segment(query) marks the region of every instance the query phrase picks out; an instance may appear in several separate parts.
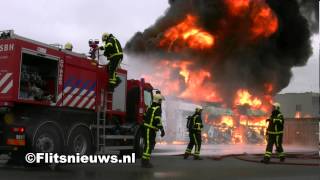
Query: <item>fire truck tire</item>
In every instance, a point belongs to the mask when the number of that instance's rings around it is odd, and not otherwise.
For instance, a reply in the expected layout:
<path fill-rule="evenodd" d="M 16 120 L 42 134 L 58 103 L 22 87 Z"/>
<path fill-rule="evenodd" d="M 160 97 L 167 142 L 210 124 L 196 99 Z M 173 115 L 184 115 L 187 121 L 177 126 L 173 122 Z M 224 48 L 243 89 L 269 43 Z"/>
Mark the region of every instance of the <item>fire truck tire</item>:
<path fill-rule="evenodd" d="M 47 126 L 42 126 L 36 133 L 34 137 L 34 140 L 32 148 L 33 148 L 33 152 L 46 152 L 50 153 L 50 152 L 54 153 L 58 153 L 62 152 L 63 142 L 63 140 L 60 134 L 59 133 L 60 131 L 55 126 L 49 125 L 45 125 Z"/>
<path fill-rule="evenodd" d="M 76 127 L 70 134 L 68 140 L 68 149 L 70 154 L 80 153 L 81 155 L 86 154 L 91 154 L 92 152 L 92 141 L 90 131 L 84 127 Z"/>
<path fill-rule="evenodd" d="M 135 150 L 136 156 L 137 158 L 141 158 L 143 153 L 144 141 L 143 135 L 141 130 L 142 129 L 138 130 L 136 135 L 135 138 Z"/>

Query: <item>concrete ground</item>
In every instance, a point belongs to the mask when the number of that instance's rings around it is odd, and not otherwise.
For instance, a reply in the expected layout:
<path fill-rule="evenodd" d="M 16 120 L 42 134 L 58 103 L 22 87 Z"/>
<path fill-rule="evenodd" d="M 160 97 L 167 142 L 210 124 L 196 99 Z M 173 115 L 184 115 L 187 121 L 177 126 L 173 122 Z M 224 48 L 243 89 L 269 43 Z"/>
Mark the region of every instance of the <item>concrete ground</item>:
<path fill-rule="evenodd" d="M 141 168 L 139 159 L 135 164 L 93 164 L 71 165 L 64 165 L 53 171 L 46 167 L 27 168 L 19 167 L 9 167 L 4 164 L 0 165 L 0 179 L 9 180 L 19 180 L 23 179 L 38 180 L 68 180 L 75 179 L 80 180 L 85 179 L 94 180 L 99 179 L 104 180 L 108 179 L 112 180 L 125 179 L 136 180 L 169 179 L 196 180 L 229 179 L 246 179 L 284 180 L 288 179 L 293 180 L 319 180 L 320 176 L 319 165 L 319 157 L 316 152 L 312 153 L 300 152 L 300 156 L 296 153 L 291 152 L 286 162 L 280 164 L 277 159 L 272 159 L 276 164 L 270 164 L 266 165 L 258 162 L 262 157 L 262 155 L 250 154 L 246 154 L 230 156 L 231 153 L 212 153 L 214 154 L 206 153 L 206 149 L 214 148 L 214 146 L 210 147 L 204 146 L 204 160 L 196 161 L 191 158 L 184 160 L 182 156 L 178 156 L 184 146 L 179 147 L 175 154 L 171 154 L 173 149 L 177 148 L 172 146 L 162 147 L 157 146 L 155 153 L 151 160 L 154 165 L 154 169 L 145 169 Z M 313 165 L 295 165 L 291 163 L 297 161 L 305 163 L 313 163 Z M 245 147 L 246 151 L 254 147 Z M 238 146 L 228 146 L 234 149 Z M 218 150 L 222 147 L 216 147 Z"/>

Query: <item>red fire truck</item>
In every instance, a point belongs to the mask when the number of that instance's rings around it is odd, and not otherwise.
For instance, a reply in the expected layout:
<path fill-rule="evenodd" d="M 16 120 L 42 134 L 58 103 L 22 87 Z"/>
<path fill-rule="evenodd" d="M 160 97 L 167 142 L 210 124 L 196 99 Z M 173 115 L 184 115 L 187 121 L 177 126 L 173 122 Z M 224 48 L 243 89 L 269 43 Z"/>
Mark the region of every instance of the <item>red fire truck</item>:
<path fill-rule="evenodd" d="M 25 152 L 46 152 L 90 154 L 124 150 L 133 150 L 140 155 L 143 143 L 140 131 L 144 110 L 152 103 L 153 87 L 142 80 L 127 80 L 127 71 L 123 69 L 118 69 L 118 74 L 121 79 L 120 85 L 112 92 L 108 92 L 108 73 L 105 67 L 100 67 L 92 63 L 86 55 L 69 51 L 20 36 L 11 31 L 0 31 L 0 154 L 9 153 L 13 159 L 20 158 Z"/>

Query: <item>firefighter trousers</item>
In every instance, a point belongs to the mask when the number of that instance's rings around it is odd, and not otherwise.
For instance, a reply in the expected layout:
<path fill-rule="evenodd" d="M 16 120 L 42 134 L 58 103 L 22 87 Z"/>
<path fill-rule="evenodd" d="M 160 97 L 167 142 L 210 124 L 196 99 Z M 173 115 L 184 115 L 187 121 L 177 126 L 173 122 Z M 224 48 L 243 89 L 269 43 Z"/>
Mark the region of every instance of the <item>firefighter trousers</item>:
<path fill-rule="evenodd" d="M 273 145 L 277 146 L 276 147 L 276 151 L 278 155 L 279 158 L 284 158 L 285 155 L 283 151 L 282 142 L 283 134 L 269 134 L 268 137 L 267 145 L 265 154 L 265 158 L 270 158 L 272 154 L 273 149 Z"/>
<path fill-rule="evenodd" d="M 122 61 L 122 56 L 115 56 L 110 59 L 110 62 L 108 66 L 109 76 L 109 83 L 113 85 L 116 85 L 117 81 L 117 74 L 116 72 Z"/>
<path fill-rule="evenodd" d="M 195 145 L 194 157 L 195 156 L 200 156 L 201 142 L 202 142 L 201 137 L 201 132 L 197 132 L 189 131 L 189 135 L 190 141 L 185 152 L 185 153 L 190 154 L 192 153 L 192 150 Z"/>
<path fill-rule="evenodd" d="M 143 152 L 142 159 L 149 160 L 150 160 L 151 155 L 153 148 L 154 150 L 156 136 L 156 132 L 155 130 L 150 128 L 144 127 L 144 134 L 143 132 L 144 138 L 144 148 Z"/>

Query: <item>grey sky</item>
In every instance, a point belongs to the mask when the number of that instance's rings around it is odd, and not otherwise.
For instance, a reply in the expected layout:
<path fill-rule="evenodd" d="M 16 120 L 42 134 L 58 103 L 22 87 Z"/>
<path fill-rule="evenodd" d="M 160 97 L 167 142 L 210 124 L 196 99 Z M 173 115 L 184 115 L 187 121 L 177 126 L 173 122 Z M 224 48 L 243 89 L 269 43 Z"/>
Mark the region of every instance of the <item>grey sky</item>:
<path fill-rule="evenodd" d="M 87 53 L 88 49 L 87 43 L 89 38 L 100 38 L 103 32 L 111 32 L 117 36 L 123 45 L 133 36 L 135 32 L 143 30 L 153 24 L 158 17 L 162 16 L 169 5 L 167 0 L 97 0 L 12 0 L 1 2 L 0 30 L 14 29 L 17 34 L 33 39 L 48 43 L 58 43 L 63 44 L 68 41 L 73 43 L 75 51 L 83 53 Z M 315 91 L 319 92 L 319 35 L 313 37 L 314 52 L 316 52 L 305 67 L 293 68 L 294 76 L 289 86 L 281 92 L 296 92 Z"/>

